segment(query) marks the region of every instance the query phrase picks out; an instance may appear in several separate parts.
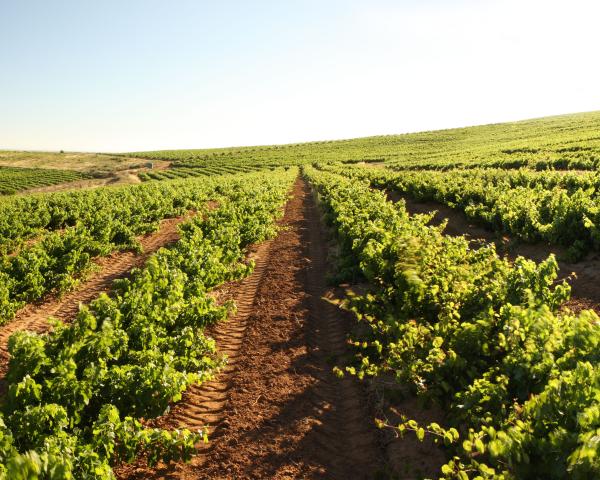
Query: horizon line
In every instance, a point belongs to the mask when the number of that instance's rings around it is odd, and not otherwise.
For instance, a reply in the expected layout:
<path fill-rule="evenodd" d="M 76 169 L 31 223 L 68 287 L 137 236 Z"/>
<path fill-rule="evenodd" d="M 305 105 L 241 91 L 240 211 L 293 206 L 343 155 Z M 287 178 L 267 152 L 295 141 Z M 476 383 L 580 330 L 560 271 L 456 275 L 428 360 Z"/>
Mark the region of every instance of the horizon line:
<path fill-rule="evenodd" d="M 323 143 L 332 143 L 373 138 L 384 137 L 395 137 L 425 133 L 439 132 L 499 125 L 526 122 L 568 116 L 572 116 L 596 113 L 600 113 L 600 109 L 539 116 L 503 121 L 448 127 L 436 129 L 409 131 L 399 133 L 395 133 L 360 136 L 358 137 L 316 140 L 306 140 L 295 142 L 264 144 L 238 145 L 211 147 L 167 148 L 158 148 L 146 150 L 116 151 L 67 150 L 61 149 L 56 150 L 46 149 L 24 149 L 4 148 L 0 147 L 0 152 L 45 153 L 85 154 L 114 155 L 120 156 L 137 153 L 142 153 L 193 150 L 224 150 L 240 148 L 263 148 L 277 146 L 290 146 L 305 145 Z"/>

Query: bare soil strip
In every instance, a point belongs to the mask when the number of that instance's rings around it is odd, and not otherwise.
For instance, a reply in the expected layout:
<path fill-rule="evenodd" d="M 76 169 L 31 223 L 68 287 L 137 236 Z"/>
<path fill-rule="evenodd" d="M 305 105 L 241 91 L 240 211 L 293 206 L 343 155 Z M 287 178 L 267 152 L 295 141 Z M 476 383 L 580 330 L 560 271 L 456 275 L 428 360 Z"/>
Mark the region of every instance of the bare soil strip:
<path fill-rule="evenodd" d="M 313 354 L 323 367 L 318 387 L 315 391 L 317 401 L 324 418 L 331 417 L 322 425 L 316 438 L 320 451 L 331 463 L 332 478 L 371 479 L 384 470 L 383 456 L 378 446 L 378 433 L 374 426 L 372 412 L 368 409 L 364 391 L 355 379 L 348 376 L 338 380 L 332 373 L 332 366 L 345 364 L 349 353 L 347 335 L 351 327 L 352 317 L 344 313 L 336 304 L 337 294 L 332 289 L 327 287 L 326 276 L 328 271 L 326 238 L 323 226 L 314 200 L 310 197 L 307 208 L 308 224 L 308 247 L 310 263 L 307 281 L 307 290 L 309 294 L 311 319 L 313 326 Z"/>
<path fill-rule="evenodd" d="M 193 389 L 157 423 L 165 427 L 196 428 L 211 425 L 210 442 L 190 464 L 162 465 L 155 469 L 122 466 L 117 473 L 120 478 L 239 479 L 371 479 L 382 466 L 376 431 L 362 391 L 353 379 L 338 380 L 332 373 L 332 367 L 346 351 L 346 323 L 337 307 L 322 297 L 327 293 L 325 286 L 326 248 L 317 211 L 306 184 L 299 180 L 294 187 L 293 198 L 286 206 L 282 229 L 276 239 L 257 253 L 257 270 L 240 284 L 233 296 L 239 306 L 237 314 L 214 332 L 219 350 L 228 354 L 233 361 L 216 379 Z"/>
<path fill-rule="evenodd" d="M 133 268 L 142 266 L 151 254 L 155 252 L 161 247 L 177 241 L 179 237 L 177 226 L 188 217 L 182 216 L 161 221 L 158 231 L 141 237 L 140 242 L 145 252 L 141 255 L 130 251 L 113 253 L 107 257 L 100 258 L 94 262 L 99 268 L 98 273 L 93 273 L 90 278 L 81 282 L 75 289 L 59 297 L 49 295 L 39 302 L 27 305 L 19 311 L 13 320 L 7 324 L 0 327 L 0 392 L 4 386 L 2 380 L 7 371 L 9 358 L 8 347 L 8 338 L 15 332 L 21 330 L 28 330 L 40 333 L 50 330 L 51 325 L 48 321 L 49 317 L 67 321 L 74 318 L 78 312 L 80 304 L 87 304 L 96 298 L 101 292 L 108 291 L 115 279 L 125 277 Z"/>
<path fill-rule="evenodd" d="M 437 212 L 431 222 L 432 225 L 438 225 L 447 219 L 448 221 L 445 233 L 452 236 L 459 236 L 465 234 L 475 241 L 481 240 L 495 243 L 499 252 L 506 255 L 513 261 L 518 255 L 540 262 L 553 252 L 559 259 L 565 252 L 561 247 L 543 244 L 528 244 L 516 241 L 505 235 L 501 236 L 490 230 L 475 224 L 462 212 L 437 202 L 418 202 L 405 195 L 401 195 L 396 192 L 388 192 L 388 198 L 393 201 L 403 199 L 410 214 Z M 558 261 L 561 278 L 568 278 L 572 288 L 572 298 L 565 306 L 576 312 L 586 309 L 593 309 L 596 313 L 600 314 L 600 261 L 599 253 L 591 252 L 587 257 L 576 263 Z"/>
<path fill-rule="evenodd" d="M 225 417 L 224 409 L 232 386 L 232 379 L 237 365 L 249 318 L 252 312 L 259 284 L 263 277 L 269 257 L 269 251 L 272 241 L 267 241 L 257 246 L 249 256 L 255 263 L 255 268 L 252 274 L 240 282 L 225 285 L 217 294 L 220 301 L 233 296 L 237 307 L 236 313 L 226 321 L 220 323 L 205 332 L 217 341 L 219 354 L 227 356 L 227 364 L 214 379 L 199 385 L 191 386 L 183 395 L 182 400 L 173 406 L 168 413 L 151 422 L 152 426 L 156 426 L 169 429 L 184 428 L 191 430 L 200 430 L 208 425 L 211 442 L 218 438 L 223 428 L 227 428 L 228 422 Z M 119 478 L 189 478 L 189 470 L 206 463 L 212 444 L 200 446 L 199 454 L 195 456 L 190 464 L 162 465 L 155 469 L 146 468 L 142 459 L 135 465 L 121 465 L 116 472 Z M 233 288 L 236 293 L 232 295 L 228 292 Z"/>
<path fill-rule="evenodd" d="M 423 441 L 419 441 L 414 433 L 408 432 L 401 438 L 395 428 L 385 428 L 380 431 L 382 445 L 384 449 L 390 475 L 383 478 L 390 478 L 396 480 L 411 480 L 425 478 L 438 478 L 440 474 L 440 466 L 447 462 L 447 453 L 436 443 L 432 435 L 426 435 Z M 426 405 L 405 387 L 397 382 L 393 375 L 380 376 L 371 381 L 371 401 L 377 418 L 383 421 L 391 427 L 395 427 L 404 421 L 402 417 L 415 420 L 421 425 L 426 425 L 435 422 L 441 425 L 446 425 L 444 413 L 440 407 L 433 405 Z"/>

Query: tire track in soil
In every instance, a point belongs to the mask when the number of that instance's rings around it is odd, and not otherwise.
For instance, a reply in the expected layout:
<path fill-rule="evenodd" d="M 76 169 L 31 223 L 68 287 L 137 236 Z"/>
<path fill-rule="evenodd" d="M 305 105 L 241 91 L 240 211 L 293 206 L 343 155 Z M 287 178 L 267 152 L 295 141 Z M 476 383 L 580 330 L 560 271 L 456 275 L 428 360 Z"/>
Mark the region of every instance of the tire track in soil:
<path fill-rule="evenodd" d="M 350 328 L 351 316 L 343 312 L 336 304 L 338 296 L 333 290 L 327 287 L 326 279 L 328 270 L 326 237 L 319 212 L 313 198 L 309 195 L 308 213 L 309 253 L 311 265 L 308 271 L 307 290 L 310 296 L 310 305 L 314 328 L 314 344 L 321 357 L 321 363 L 329 364 L 323 372 L 325 378 L 316 392 L 318 396 L 323 395 L 325 402 L 335 406 L 331 413 L 332 419 L 323 428 L 321 438 L 317 438 L 323 452 L 332 464 L 332 478 L 349 479 L 370 479 L 383 469 L 383 460 L 378 444 L 378 434 L 372 421 L 373 415 L 368 408 L 365 394 L 355 378 L 347 376 L 340 379 L 334 376 L 330 366 L 346 364 L 349 355 L 348 344 L 346 336 Z"/>
<path fill-rule="evenodd" d="M 163 427 L 196 428 L 211 424 L 210 442 L 190 464 L 160 465 L 152 470 L 141 466 L 121 466 L 117 471 L 118 478 L 239 479 L 371 479 L 382 466 L 376 431 L 361 388 L 352 378 L 336 379 L 331 368 L 346 355 L 346 321 L 339 308 L 323 297 L 332 295 L 325 287 L 326 246 L 318 212 L 305 182 L 299 179 L 294 186 L 293 197 L 287 204 L 282 222 L 285 226 L 268 246 L 269 252 L 263 254 L 260 269 L 247 279 L 250 283 L 238 287 L 238 313 L 215 332 L 218 349 L 232 355 L 234 362 L 216 379 L 194 388 L 164 417 L 155 423 Z"/>
<path fill-rule="evenodd" d="M 439 465 L 446 463 L 446 455 L 430 436 L 421 443 L 415 436 L 410 434 L 400 437 L 390 428 L 375 431 L 383 459 L 379 464 L 380 477 L 376 477 L 377 470 L 371 466 L 370 476 L 367 469 L 363 477 L 359 477 L 352 468 L 339 477 L 352 479 L 359 478 L 391 478 L 399 480 L 413 480 L 417 478 L 436 478 L 439 474 Z M 396 425 L 402 422 L 402 416 L 414 419 L 424 425 L 435 421 L 443 424 L 444 413 L 439 408 L 423 405 L 399 384 L 391 374 L 365 381 L 367 392 L 368 410 L 362 406 L 366 403 L 350 405 L 357 417 L 370 420 L 374 418 L 385 419 L 389 425 Z M 347 297 L 350 291 L 355 293 L 363 289 L 365 285 L 344 285 L 334 290 L 326 290 L 327 306 L 332 317 L 345 315 L 347 324 L 346 331 L 350 331 L 357 318 L 349 312 L 337 309 L 334 305 Z M 354 456 L 368 450 L 368 446 L 373 444 L 373 440 L 364 437 L 360 441 L 360 433 L 351 430 L 343 433 L 351 438 L 359 439 L 350 451 L 350 455 Z M 343 400 L 358 398 L 354 390 L 357 386 L 351 377 L 344 377 L 347 389 L 338 391 Z M 339 321 L 331 324 L 332 328 L 333 342 L 340 346 Z M 319 275 L 314 281 L 314 285 L 321 284 L 320 288 L 325 289 L 324 275 Z M 337 365 L 344 364 L 344 350 L 340 349 Z M 325 260 L 321 252 L 320 264 L 324 264 Z M 323 268 L 316 267 L 315 271 L 323 271 Z"/>
<path fill-rule="evenodd" d="M 206 333 L 216 340 L 219 354 L 227 356 L 227 363 L 214 379 L 198 385 L 192 385 L 184 393 L 181 400 L 170 408 L 168 413 L 149 423 L 154 427 L 169 429 L 180 429 L 199 430 L 207 426 L 211 442 L 218 438 L 222 429 L 229 424 L 224 415 L 224 409 L 232 384 L 232 377 L 235 371 L 249 318 L 252 312 L 259 284 L 264 274 L 269 257 L 269 250 L 273 240 L 269 240 L 258 245 L 247 258 L 255 260 L 255 267 L 252 274 L 239 282 L 223 286 L 225 291 L 235 287 L 234 299 L 236 306 L 236 313 L 230 318 L 206 330 Z M 115 469 L 118 478 L 138 479 L 157 478 L 186 478 L 186 470 L 206 464 L 213 443 L 198 445 L 198 452 L 189 464 L 177 464 L 168 466 L 161 464 L 155 469 L 147 468 L 142 460 L 132 465 L 122 465 Z M 218 297 L 224 300 L 229 296 L 226 292 L 218 292 Z"/>
<path fill-rule="evenodd" d="M 66 321 L 73 319 L 78 313 L 80 304 L 87 304 L 93 300 L 102 292 L 109 291 L 114 279 L 126 277 L 133 267 L 143 266 L 150 255 L 162 247 L 175 242 L 180 238 L 176 227 L 190 216 L 179 217 L 162 220 L 158 231 L 143 236 L 139 239 L 145 253 L 139 254 L 129 251 L 115 252 L 108 256 L 100 258 L 93 262 L 99 267 L 98 273 L 92 273 L 90 278 L 81 282 L 76 288 L 59 297 L 48 295 L 39 302 L 28 304 L 20 310 L 12 321 L 0 327 L 0 394 L 6 387 L 3 377 L 7 374 L 9 357 L 8 346 L 9 337 L 16 331 L 25 330 L 42 333 L 47 331 L 52 327 L 47 318 L 51 317 Z"/>
<path fill-rule="evenodd" d="M 448 223 L 444 233 L 453 236 L 461 236 L 465 234 L 476 243 L 481 240 L 495 244 L 500 255 L 506 254 L 511 261 L 520 256 L 539 262 L 545 259 L 553 252 L 558 258 L 564 255 L 565 249 L 558 246 L 540 243 L 536 244 L 529 244 L 515 240 L 505 233 L 501 235 L 487 228 L 477 225 L 461 211 L 435 201 L 419 202 L 414 200 L 409 196 L 389 189 L 386 193 L 390 201 L 396 202 L 401 199 L 405 201 L 407 210 L 411 215 L 425 213 L 437 212 L 429 224 L 438 225 L 447 219 Z M 600 259 L 600 254 L 592 251 L 583 259 L 575 263 L 558 260 L 559 270 L 559 279 L 567 279 L 572 288 L 571 299 L 564 305 L 575 313 L 585 309 L 591 309 L 600 315 Z"/>

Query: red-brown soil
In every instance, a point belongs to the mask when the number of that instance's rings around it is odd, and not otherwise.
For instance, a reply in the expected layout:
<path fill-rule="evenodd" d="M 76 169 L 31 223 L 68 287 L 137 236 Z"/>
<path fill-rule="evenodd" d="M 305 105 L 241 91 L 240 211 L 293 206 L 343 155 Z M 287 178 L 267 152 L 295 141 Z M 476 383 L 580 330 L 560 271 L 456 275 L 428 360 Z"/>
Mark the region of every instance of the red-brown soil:
<path fill-rule="evenodd" d="M 346 353 L 347 322 L 338 307 L 324 297 L 331 297 L 325 286 L 327 249 L 316 207 L 305 183 L 299 180 L 294 187 L 293 198 L 288 202 L 279 235 L 258 253 L 257 270 L 239 285 L 233 295 L 239 306 L 237 314 L 213 332 L 219 349 L 234 360 L 216 379 L 193 389 L 166 415 L 155 422 L 162 426 L 195 428 L 206 425 L 213 427 L 210 442 L 190 464 L 161 465 L 154 469 L 124 466 L 117 470 L 119 478 L 245 479 L 371 479 L 384 468 L 376 431 L 362 388 L 351 378 L 340 380 L 333 375 L 332 368 Z"/>
<path fill-rule="evenodd" d="M 272 241 L 268 241 L 253 247 L 247 259 L 253 259 L 255 263 L 254 271 L 250 276 L 239 282 L 232 282 L 222 286 L 212 293 L 219 303 L 235 298 L 236 312 L 227 320 L 207 329 L 205 333 L 217 341 L 219 354 L 227 357 L 227 363 L 214 379 L 199 385 L 192 386 L 184 393 L 181 401 L 171 407 L 169 413 L 147 423 L 150 425 L 168 429 L 185 428 L 192 430 L 199 430 L 208 426 L 211 440 L 218 437 L 222 429 L 227 427 L 228 423 L 224 416 L 224 408 L 231 390 L 232 382 L 249 317 L 252 311 L 259 283 L 262 279 L 269 256 L 269 251 Z M 211 445 L 199 445 L 199 454 L 194 457 L 190 465 L 160 465 L 158 469 L 147 468 L 143 459 L 132 465 L 122 465 L 116 469 L 119 478 L 180 478 L 187 468 L 204 464 Z"/>
<path fill-rule="evenodd" d="M 7 324 L 0 327 L 0 379 L 4 377 L 7 371 L 9 358 L 8 347 L 8 338 L 15 332 L 21 330 L 28 330 L 40 333 L 50 329 L 51 325 L 48 321 L 49 317 L 67 321 L 74 318 L 78 312 L 80 304 L 86 304 L 93 300 L 102 292 L 109 290 L 114 279 L 125 277 L 133 268 L 142 266 L 150 255 L 155 252 L 161 247 L 177 241 L 179 237 L 177 226 L 188 217 L 182 216 L 161 221 L 158 231 L 139 238 L 143 251 L 142 255 L 130 251 L 116 252 L 106 257 L 100 258 L 95 261 L 98 269 L 72 290 L 62 296 L 49 295 L 38 302 L 27 305 L 19 311 L 13 320 Z M 0 380 L 0 391 L 3 386 Z"/>
<path fill-rule="evenodd" d="M 447 462 L 446 454 L 432 435 L 426 435 L 423 441 L 419 441 L 413 431 L 409 432 L 400 438 L 396 426 L 403 422 L 403 418 L 416 420 L 420 425 L 425 426 L 433 422 L 442 425 L 446 425 L 444 413 L 438 406 L 426 406 L 414 395 L 409 392 L 390 375 L 386 375 L 370 381 L 371 385 L 371 400 L 376 417 L 390 427 L 381 431 L 381 442 L 385 450 L 385 455 L 389 464 L 390 478 L 397 479 L 438 478 L 440 474 L 440 466 Z"/>
<path fill-rule="evenodd" d="M 408 212 L 414 214 L 437 212 L 429 224 L 438 225 L 447 219 L 446 234 L 456 236 L 465 235 L 476 243 L 482 241 L 495 243 L 499 253 L 507 255 L 512 261 L 519 255 L 539 262 L 553 253 L 559 260 L 559 277 L 567 279 L 572 287 L 572 298 L 565 306 L 575 312 L 585 309 L 592 309 L 600 315 L 600 255 L 596 253 L 591 253 L 577 263 L 568 262 L 559 259 L 564 256 L 564 248 L 545 244 L 528 244 L 516 241 L 507 235 L 501 235 L 481 226 L 477 225 L 462 212 L 437 202 L 418 202 L 405 195 L 401 195 L 396 192 L 388 192 L 388 198 L 393 201 L 397 201 L 401 198 L 405 201 Z"/>

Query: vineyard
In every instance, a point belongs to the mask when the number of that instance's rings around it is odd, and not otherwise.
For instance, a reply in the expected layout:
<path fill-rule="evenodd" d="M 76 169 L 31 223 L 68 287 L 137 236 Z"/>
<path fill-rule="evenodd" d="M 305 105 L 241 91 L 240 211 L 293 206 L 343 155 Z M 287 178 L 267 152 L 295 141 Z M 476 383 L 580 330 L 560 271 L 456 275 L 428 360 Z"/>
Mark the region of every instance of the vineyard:
<path fill-rule="evenodd" d="M 205 166 L 185 166 L 185 163 L 180 166 L 174 167 L 167 170 L 142 172 L 138 175 L 142 181 L 175 179 L 207 176 L 228 174 L 235 173 L 247 173 L 260 170 L 260 167 L 255 167 L 250 164 L 215 165 Z"/>
<path fill-rule="evenodd" d="M 81 179 L 86 178 L 85 175 L 75 171 L 55 170 L 37 169 L 2 167 L 0 165 L 0 195 L 7 195 L 34 188 L 59 184 Z"/>
<path fill-rule="evenodd" d="M 123 153 L 104 157 L 103 169 L 123 169 L 138 182 L 52 192 L 14 194 L 35 187 L 87 178 L 93 171 L 0 166 L 0 171 L 0 275 L 0 479 L 246 479 L 332 478 L 337 479 L 598 479 L 600 471 L 600 112 L 518 122 L 391 136 L 275 146 Z M 12 155 L 32 162 L 36 154 Z"/>

